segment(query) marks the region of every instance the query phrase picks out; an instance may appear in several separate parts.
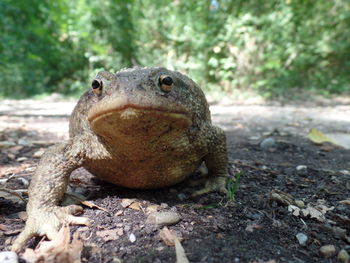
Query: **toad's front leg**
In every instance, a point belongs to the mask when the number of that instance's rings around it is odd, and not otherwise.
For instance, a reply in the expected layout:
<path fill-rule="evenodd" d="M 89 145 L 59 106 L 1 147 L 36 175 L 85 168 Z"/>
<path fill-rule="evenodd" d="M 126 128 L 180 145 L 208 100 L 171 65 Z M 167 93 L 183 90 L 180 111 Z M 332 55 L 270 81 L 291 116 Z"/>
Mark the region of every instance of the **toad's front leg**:
<path fill-rule="evenodd" d="M 209 174 L 209 178 L 208 178 L 204 188 L 197 191 L 192 196 L 196 196 L 216 191 L 226 194 L 229 193 L 227 189 L 226 184 L 228 177 L 228 159 L 227 150 L 226 137 L 224 131 L 217 127 L 213 125 L 208 134 L 208 154 L 204 158 L 205 163 L 208 169 Z"/>
<path fill-rule="evenodd" d="M 24 229 L 17 238 L 13 244 L 12 251 L 19 251 L 29 239 L 36 235 L 45 235 L 50 239 L 54 238 L 63 224 L 78 224 L 89 225 L 88 218 L 74 216 L 74 214 L 81 212 L 82 208 L 79 206 L 73 205 L 65 207 L 58 206 L 66 190 L 69 181 L 69 177 L 72 171 L 82 166 L 84 160 L 81 153 L 76 150 L 71 150 L 76 148 L 74 141 L 70 140 L 69 142 L 56 145 L 48 149 L 44 154 L 33 177 L 28 191 L 29 195 L 29 200 L 27 207 L 28 218 Z"/>

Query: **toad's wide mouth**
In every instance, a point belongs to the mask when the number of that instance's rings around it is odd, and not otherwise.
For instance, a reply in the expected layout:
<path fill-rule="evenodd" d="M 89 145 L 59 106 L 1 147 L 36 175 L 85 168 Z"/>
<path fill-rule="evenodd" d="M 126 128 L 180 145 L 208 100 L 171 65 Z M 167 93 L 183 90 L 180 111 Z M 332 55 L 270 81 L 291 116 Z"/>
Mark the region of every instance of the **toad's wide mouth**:
<path fill-rule="evenodd" d="M 110 113 L 123 112 L 122 116 L 126 116 L 131 114 L 132 110 L 134 110 L 134 113 L 139 112 L 145 111 L 150 114 L 155 113 L 161 113 L 165 116 L 167 115 L 171 115 L 180 117 L 185 118 L 191 121 L 191 114 L 182 106 L 176 103 L 163 100 L 152 100 L 144 96 L 134 96 L 130 97 L 126 95 L 120 95 L 122 96 L 106 98 L 96 104 L 89 110 L 88 115 L 88 119 L 91 124 L 97 119 L 105 115 L 109 115 Z"/>
<path fill-rule="evenodd" d="M 92 131 L 108 140 L 122 144 L 143 144 L 146 142 L 152 142 L 155 140 L 164 143 L 174 140 L 183 134 L 192 124 L 191 116 L 184 108 L 178 105 L 169 103 L 166 105 L 158 103 L 157 105 L 144 103 L 118 103 L 121 100 L 113 100 L 114 104 L 109 102 L 101 104 L 97 104 L 91 108 L 88 114 L 88 118 Z"/>
<path fill-rule="evenodd" d="M 109 107 L 102 110 L 98 110 L 94 109 L 90 110 L 88 114 L 88 119 L 90 123 L 94 122 L 98 119 L 105 116 L 110 116 L 114 113 L 119 112 L 121 117 L 124 119 L 129 119 L 137 115 L 137 112 L 149 112 L 149 114 L 164 115 L 172 116 L 176 118 L 183 118 L 191 120 L 189 115 L 186 111 L 180 110 L 171 110 L 167 108 L 161 107 L 143 106 L 131 104 L 127 104 L 121 106 Z"/>

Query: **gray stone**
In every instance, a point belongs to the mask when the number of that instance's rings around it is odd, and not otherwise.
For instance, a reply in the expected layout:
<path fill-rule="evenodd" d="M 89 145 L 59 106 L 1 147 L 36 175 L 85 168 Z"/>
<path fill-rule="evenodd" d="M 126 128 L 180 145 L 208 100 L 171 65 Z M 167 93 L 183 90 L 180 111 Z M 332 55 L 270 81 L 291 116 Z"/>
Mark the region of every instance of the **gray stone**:
<path fill-rule="evenodd" d="M 162 225 L 160 226 L 171 225 L 178 223 L 181 219 L 181 218 L 178 213 L 174 212 L 153 212 L 155 213 L 151 213 L 147 218 L 146 223 L 149 224 Z"/>
<path fill-rule="evenodd" d="M 346 250 L 345 249 L 341 249 L 338 254 L 337 257 L 340 262 L 344 262 L 345 263 L 349 262 L 350 257 Z"/>
<path fill-rule="evenodd" d="M 300 245 L 304 246 L 306 243 L 308 239 L 307 235 L 306 235 L 302 233 L 298 233 L 296 236 L 297 239 Z"/>
<path fill-rule="evenodd" d="M 307 166 L 305 165 L 298 165 L 296 168 L 297 171 L 307 170 Z"/>
<path fill-rule="evenodd" d="M 295 200 L 296 207 L 297 206 L 300 208 L 304 208 L 305 206 L 304 202 L 301 200 Z"/>
<path fill-rule="evenodd" d="M 336 253 L 336 249 L 334 245 L 325 245 L 320 248 L 320 252 L 322 255 L 323 256 L 327 258 L 330 257 L 334 256 Z"/>
<path fill-rule="evenodd" d="M 306 165 L 298 165 L 296 168 L 298 174 L 301 175 L 307 175 L 308 173 L 308 169 Z"/>
<path fill-rule="evenodd" d="M 131 243 L 134 243 L 136 240 L 136 238 L 134 234 L 132 232 L 129 236 L 129 239 Z"/>
<path fill-rule="evenodd" d="M 269 137 L 265 138 L 265 139 L 261 141 L 260 146 L 263 150 L 267 150 L 274 146 L 275 146 L 276 142 L 274 138 L 270 137 Z"/>

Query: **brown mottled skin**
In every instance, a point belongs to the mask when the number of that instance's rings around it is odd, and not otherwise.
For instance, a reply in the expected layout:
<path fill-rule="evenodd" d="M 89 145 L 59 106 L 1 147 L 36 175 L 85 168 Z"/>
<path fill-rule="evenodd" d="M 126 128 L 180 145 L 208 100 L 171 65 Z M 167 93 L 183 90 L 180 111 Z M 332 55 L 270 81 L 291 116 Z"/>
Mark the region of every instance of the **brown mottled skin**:
<path fill-rule="evenodd" d="M 212 125 L 208 105 L 202 90 L 189 78 L 181 73 L 161 68 L 136 68 L 126 69 L 114 74 L 107 72 L 100 72 L 96 77 L 90 89 L 82 95 L 70 118 L 70 139 L 48 149 L 43 156 L 34 175 L 29 188 L 29 201 L 27 206 L 28 218 L 25 228 L 14 243 L 12 249 L 16 251 L 20 250 L 28 239 L 36 235 L 45 235 L 51 240 L 63 224 L 89 224 L 88 218 L 72 216 L 82 211 L 81 207 L 75 205 L 64 207 L 59 206 L 68 184 L 71 172 L 82 166 L 99 178 L 124 187 L 148 189 L 174 185 L 193 173 L 204 160 L 209 171 L 210 179 L 203 190 L 195 193 L 200 194 L 216 190 L 225 191 L 225 179 L 227 175 L 227 155 L 225 134 L 221 129 Z M 171 82 L 163 83 L 166 77 L 170 77 Z"/>

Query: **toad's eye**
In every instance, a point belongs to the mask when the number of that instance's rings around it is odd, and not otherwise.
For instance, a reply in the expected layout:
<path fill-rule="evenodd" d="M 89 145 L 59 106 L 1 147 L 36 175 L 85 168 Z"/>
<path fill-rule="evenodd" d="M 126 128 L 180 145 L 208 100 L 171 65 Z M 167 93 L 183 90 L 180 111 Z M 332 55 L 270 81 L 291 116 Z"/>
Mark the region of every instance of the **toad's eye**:
<path fill-rule="evenodd" d="M 96 79 L 92 81 L 91 87 L 92 87 L 95 94 L 97 95 L 101 95 L 102 91 L 102 89 L 103 85 L 101 80 L 98 80 Z"/>
<path fill-rule="evenodd" d="M 164 75 L 166 74 L 159 76 L 159 85 L 161 89 L 165 92 L 170 92 L 173 87 L 173 79 L 168 75 Z"/>

